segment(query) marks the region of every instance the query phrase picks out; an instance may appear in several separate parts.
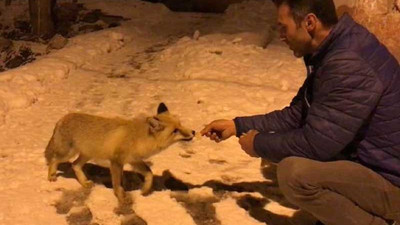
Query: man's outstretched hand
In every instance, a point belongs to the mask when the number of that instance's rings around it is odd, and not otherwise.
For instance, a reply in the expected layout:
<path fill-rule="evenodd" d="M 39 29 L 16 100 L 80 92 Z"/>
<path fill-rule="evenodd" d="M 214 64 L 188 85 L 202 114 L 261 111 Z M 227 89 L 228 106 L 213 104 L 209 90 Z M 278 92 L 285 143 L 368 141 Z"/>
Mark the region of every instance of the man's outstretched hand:
<path fill-rule="evenodd" d="M 200 132 L 201 136 L 205 136 L 218 143 L 231 137 L 232 136 L 236 135 L 236 129 L 235 124 L 233 120 L 228 120 L 223 119 L 219 120 L 216 120 L 205 126 Z M 258 157 L 258 156 L 254 149 L 254 138 L 259 132 L 255 130 L 251 130 L 246 133 L 242 134 L 239 139 L 239 143 L 241 147 L 249 156 L 254 157 Z"/>
<path fill-rule="evenodd" d="M 232 136 L 236 135 L 236 129 L 235 124 L 233 120 L 229 120 L 221 119 L 220 120 L 216 120 L 205 126 L 200 132 L 202 136 L 205 136 L 218 143 L 219 142 L 227 139 L 231 137 Z"/>

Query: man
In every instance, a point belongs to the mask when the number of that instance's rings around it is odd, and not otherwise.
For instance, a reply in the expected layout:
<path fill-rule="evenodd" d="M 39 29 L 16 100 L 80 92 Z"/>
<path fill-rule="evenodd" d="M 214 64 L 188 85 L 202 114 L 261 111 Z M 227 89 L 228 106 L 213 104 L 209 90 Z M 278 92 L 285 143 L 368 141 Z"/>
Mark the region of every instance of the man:
<path fill-rule="evenodd" d="M 345 15 L 338 21 L 333 0 L 277 0 L 276 4 L 278 9 L 278 22 L 281 38 L 290 48 L 296 57 L 303 57 L 309 73 L 306 80 L 288 107 L 267 114 L 247 117 L 238 117 L 232 120 L 216 120 L 206 126 L 200 133 L 217 142 L 224 140 L 234 135 L 238 136 L 241 147 L 250 156 L 263 158 L 278 163 L 277 176 L 280 188 L 287 199 L 294 204 L 311 213 L 321 221 L 316 224 L 337 225 L 382 225 L 400 223 L 400 67 L 397 61 L 379 41 L 366 29 L 353 21 L 349 15 Z"/>

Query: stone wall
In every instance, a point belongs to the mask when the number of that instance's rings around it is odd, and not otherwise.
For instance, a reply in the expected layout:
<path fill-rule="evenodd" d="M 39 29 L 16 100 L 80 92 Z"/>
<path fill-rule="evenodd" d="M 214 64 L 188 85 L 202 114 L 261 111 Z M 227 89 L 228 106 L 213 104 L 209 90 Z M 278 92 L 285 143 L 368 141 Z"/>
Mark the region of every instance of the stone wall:
<path fill-rule="evenodd" d="M 351 14 L 356 21 L 365 26 L 378 37 L 379 40 L 386 45 L 389 49 L 396 57 L 400 62 L 400 0 L 334 0 L 337 7 L 338 13 L 339 16 L 346 12 Z"/>

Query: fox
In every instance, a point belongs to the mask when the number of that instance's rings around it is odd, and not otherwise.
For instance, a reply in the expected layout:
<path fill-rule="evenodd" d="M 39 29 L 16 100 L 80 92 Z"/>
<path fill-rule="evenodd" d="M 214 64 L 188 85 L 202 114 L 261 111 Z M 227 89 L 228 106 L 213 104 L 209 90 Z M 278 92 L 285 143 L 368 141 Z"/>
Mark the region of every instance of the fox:
<path fill-rule="evenodd" d="M 167 107 L 164 103 L 160 103 L 157 109 L 157 114 L 149 117 L 128 119 L 116 118 L 108 118 L 82 113 L 70 113 L 64 116 L 57 122 L 44 153 L 48 166 L 48 181 L 56 181 L 57 168 L 60 163 L 67 162 L 73 158 L 77 158 L 72 163 L 72 167 L 78 181 L 84 188 L 92 188 L 93 182 L 87 179 L 82 169 L 83 165 L 90 160 L 108 160 L 110 163 L 110 170 L 112 183 L 114 194 L 121 204 L 125 198 L 125 192 L 122 186 L 123 165 L 130 164 L 135 172 L 143 175 L 144 181 L 141 191 L 144 196 L 151 191 L 153 180 L 153 174 L 150 168 L 143 160 L 164 150 L 174 143 L 181 141 L 191 141 L 195 135 L 195 131 L 181 125 L 180 120 L 174 115 L 170 113 Z"/>

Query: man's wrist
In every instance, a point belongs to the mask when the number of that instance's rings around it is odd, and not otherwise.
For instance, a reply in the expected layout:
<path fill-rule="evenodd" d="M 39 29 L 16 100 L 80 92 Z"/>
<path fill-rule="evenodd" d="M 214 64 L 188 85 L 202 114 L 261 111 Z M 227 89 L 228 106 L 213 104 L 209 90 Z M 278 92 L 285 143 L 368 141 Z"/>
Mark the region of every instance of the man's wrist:
<path fill-rule="evenodd" d="M 237 117 L 233 119 L 234 125 L 234 134 L 236 137 L 240 137 L 242 135 L 239 119 L 239 117 Z"/>
<path fill-rule="evenodd" d="M 253 144 L 253 148 L 254 152 L 257 156 L 258 157 L 263 157 L 261 153 L 257 148 L 258 145 L 255 143 L 257 143 L 257 139 L 260 138 L 262 138 L 262 133 L 257 133 L 254 137 Z"/>

